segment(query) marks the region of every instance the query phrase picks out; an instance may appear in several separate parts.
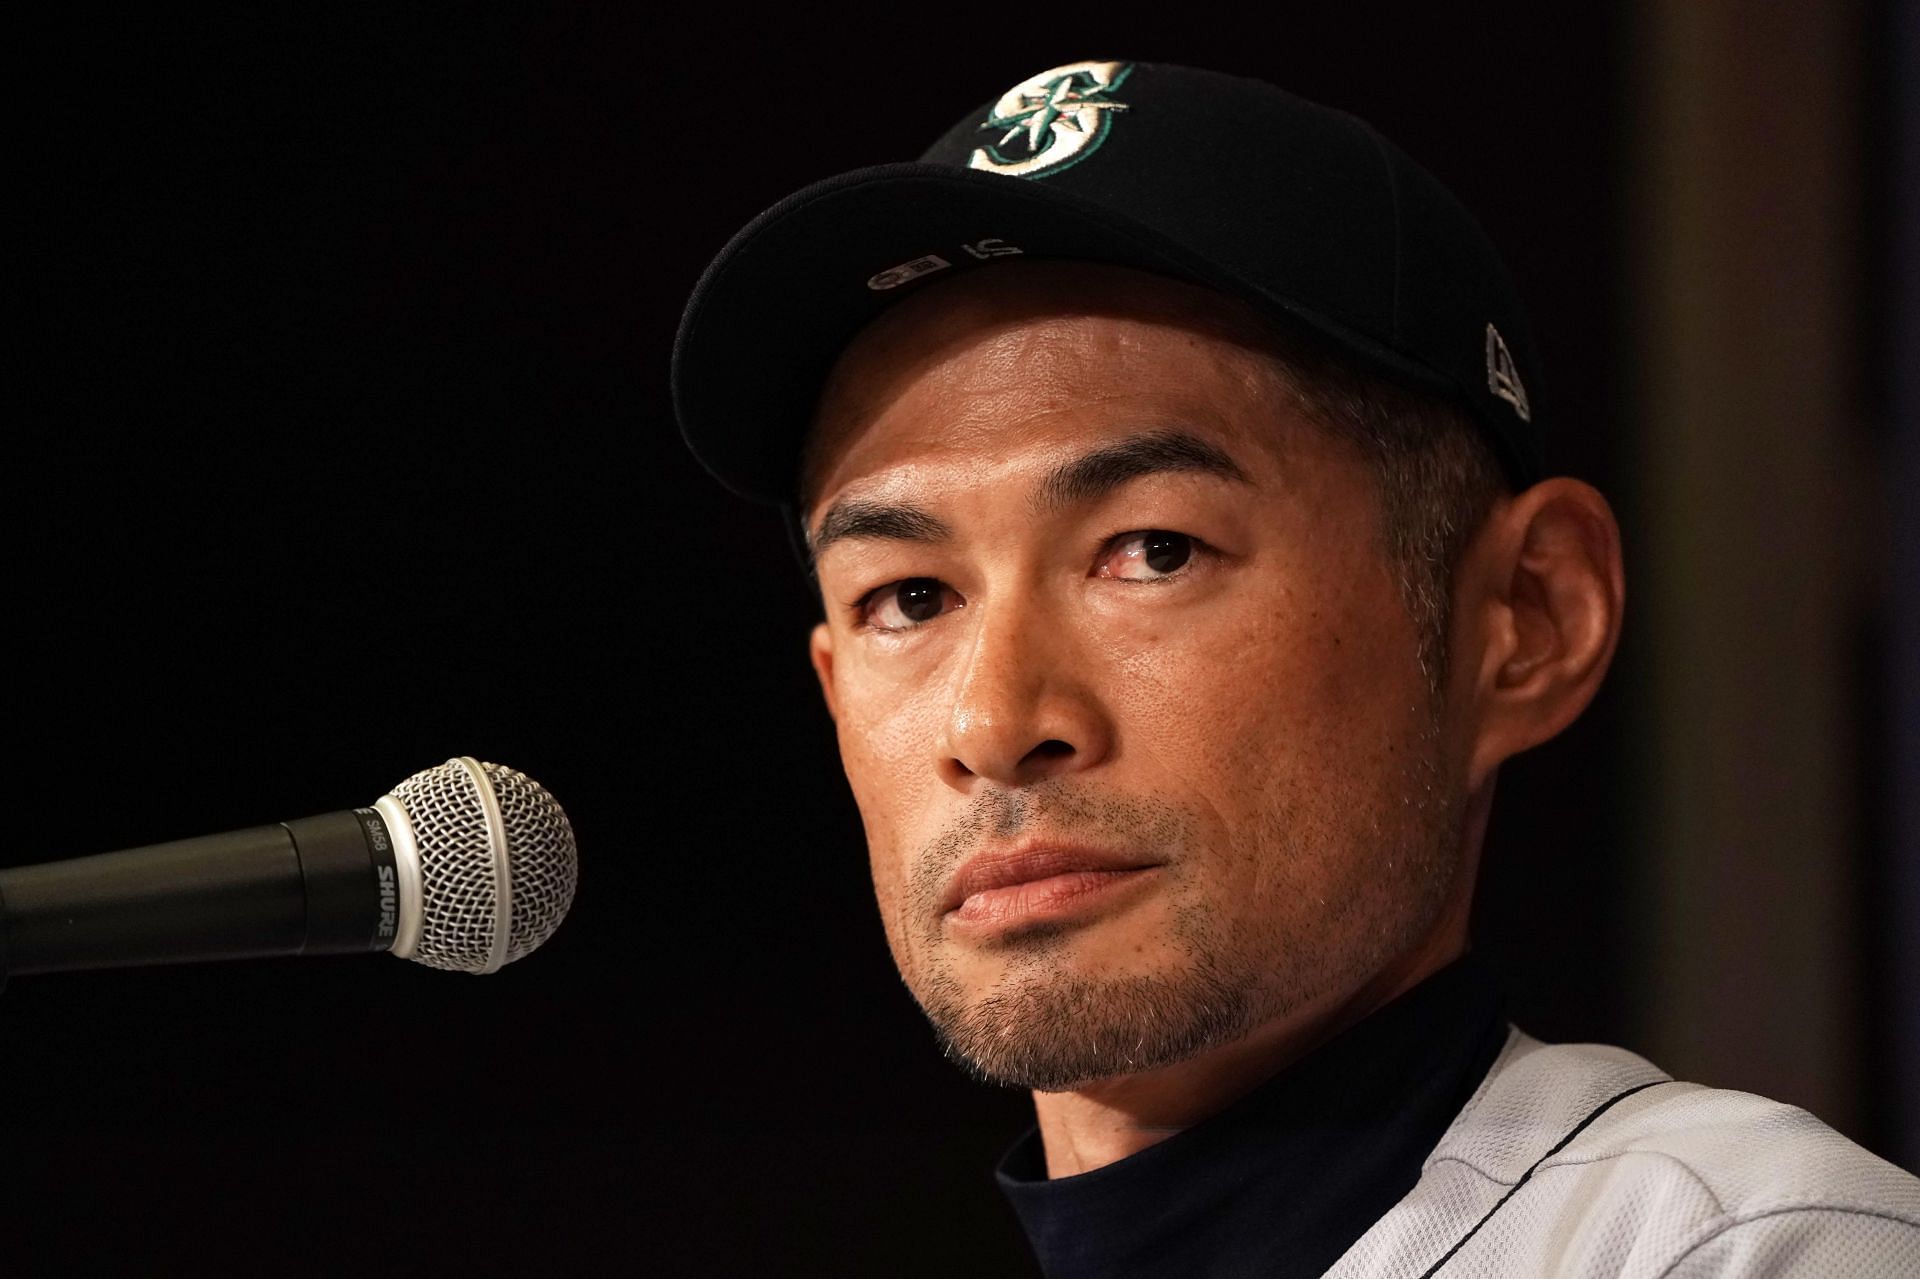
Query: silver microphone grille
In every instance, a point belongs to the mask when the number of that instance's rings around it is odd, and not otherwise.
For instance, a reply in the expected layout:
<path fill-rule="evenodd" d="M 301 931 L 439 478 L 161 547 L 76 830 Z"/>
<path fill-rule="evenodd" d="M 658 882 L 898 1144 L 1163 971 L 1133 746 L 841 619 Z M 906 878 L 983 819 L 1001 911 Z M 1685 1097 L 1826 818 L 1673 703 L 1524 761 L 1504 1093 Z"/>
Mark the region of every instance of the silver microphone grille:
<path fill-rule="evenodd" d="M 533 951 L 552 935 L 570 907 L 578 881 L 575 837 L 563 809 L 540 784 L 513 768 L 463 757 L 413 775 L 394 788 L 390 796 L 406 813 L 419 860 L 419 939 L 405 956 L 435 968 L 486 974 Z"/>

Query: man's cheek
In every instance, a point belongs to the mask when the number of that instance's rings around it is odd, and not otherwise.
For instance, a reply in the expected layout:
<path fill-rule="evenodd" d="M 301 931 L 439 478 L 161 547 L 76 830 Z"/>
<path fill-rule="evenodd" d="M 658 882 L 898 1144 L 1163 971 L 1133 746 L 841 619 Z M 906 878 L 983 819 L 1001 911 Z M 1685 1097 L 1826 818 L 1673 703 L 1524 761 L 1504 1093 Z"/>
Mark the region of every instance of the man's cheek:
<path fill-rule="evenodd" d="M 1158 753 L 1184 770 L 1192 768 L 1204 777 L 1239 771 L 1285 742 L 1303 713 L 1304 679 L 1272 672 L 1259 649 L 1236 647 L 1228 650 L 1243 655 L 1235 662 L 1203 661 L 1163 667 L 1161 687 L 1169 692 L 1150 703 L 1136 699 L 1136 719 L 1150 729 Z"/>
<path fill-rule="evenodd" d="M 916 716 L 901 715 L 878 717 L 844 715 L 837 728 L 843 768 L 864 816 L 871 822 L 885 819 L 891 812 L 914 810 L 921 802 L 919 794 L 938 778 L 934 767 L 939 728 L 924 712 Z"/>
<path fill-rule="evenodd" d="M 902 903 L 906 896 L 902 879 L 894 868 L 890 855 L 886 854 L 881 846 L 873 846 L 870 850 L 870 864 L 876 903 L 887 942 L 897 961 L 904 962 L 902 946 L 906 943 L 906 922 L 903 915 Z"/>

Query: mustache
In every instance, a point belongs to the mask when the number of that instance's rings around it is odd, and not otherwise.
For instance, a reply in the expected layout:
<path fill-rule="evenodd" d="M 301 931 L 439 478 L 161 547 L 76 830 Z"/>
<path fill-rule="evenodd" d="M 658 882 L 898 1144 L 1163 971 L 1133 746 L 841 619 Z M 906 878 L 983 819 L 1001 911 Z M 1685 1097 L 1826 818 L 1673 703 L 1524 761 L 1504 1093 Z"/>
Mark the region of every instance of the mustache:
<path fill-rule="evenodd" d="M 1196 824 L 1190 812 L 1162 796 L 1140 797 L 1052 779 L 1025 788 L 986 786 L 970 799 L 965 809 L 912 855 L 906 891 L 915 917 L 937 927 L 946 886 L 961 863 L 990 844 L 1004 844 L 1030 836 L 1148 853 L 1172 866 L 1190 843 Z"/>

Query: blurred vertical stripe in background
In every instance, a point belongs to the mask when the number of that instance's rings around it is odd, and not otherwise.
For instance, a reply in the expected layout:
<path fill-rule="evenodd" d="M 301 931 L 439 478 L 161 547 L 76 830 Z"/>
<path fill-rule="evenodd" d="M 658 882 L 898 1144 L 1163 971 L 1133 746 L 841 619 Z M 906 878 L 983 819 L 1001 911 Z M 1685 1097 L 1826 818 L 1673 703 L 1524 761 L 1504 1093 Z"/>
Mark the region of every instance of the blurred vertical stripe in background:
<path fill-rule="evenodd" d="M 1885 1084 L 1885 1122 L 1891 1133 L 1891 1157 L 1911 1169 L 1920 1169 L 1920 4 L 1890 3 L 1880 82 L 1887 136 L 1883 212 L 1884 337 L 1878 346 L 1892 461 L 1882 484 L 1895 519 L 1886 597 L 1890 622 L 1888 745 L 1891 751 L 1885 914 L 1881 922 L 1888 960 L 1885 1049 L 1875 1059 Z"/>
<path fill-rule="evenodd" d="M 1639 440 L 1629 484 L 1642 543 L 1630 563 L 1640 653 L 1633 688 L 1639 742 L 1637 932 L 1639 1047 L 1673 1073 L 1794 1101 L 1891 1156 L 1915 1163 L 1916 1012 L 1915 727 L 1914 369 L 1911 5 L 1803 0 L 1759 7 L 1722 0 L 1643 0 L 1628 62 L 1634 157 L 1628 250 L 1637 272 L 1627 324 Z"/>

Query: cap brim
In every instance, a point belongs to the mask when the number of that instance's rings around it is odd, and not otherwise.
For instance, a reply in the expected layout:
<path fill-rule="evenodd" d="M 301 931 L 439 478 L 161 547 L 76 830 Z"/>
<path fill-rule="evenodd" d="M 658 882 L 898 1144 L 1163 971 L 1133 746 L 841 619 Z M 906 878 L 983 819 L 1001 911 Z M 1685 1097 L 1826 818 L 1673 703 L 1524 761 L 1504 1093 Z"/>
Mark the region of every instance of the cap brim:
<path fill-rule="evenodd" d="M 738 495 L 774 505 L 792 502 L 802 438 L 827 371 L 854 335 L 888 306 L 923 286 L 990 263 L 1042 258 L 1104 262 L 1146 270 L 1242 297 L 1278 319 L 1297 321 L 1363 359 L 1422 384 L 1445 386 L 1444 376 L 1330 315 L 1306 308 L 1279 292 L 1256 287 L 1144 224 L 1041 181 L 922 163 L 900 163 L 857 170 L 807 186 L 760 215 L 739 232 L 710 264 L 692 294 L 675 341 L 670 379 L 675 411 L 688 446 L 706 468 Z M 926 258 L 946 263 L 894 287 L 870 287 L 875 277 Z"/>

